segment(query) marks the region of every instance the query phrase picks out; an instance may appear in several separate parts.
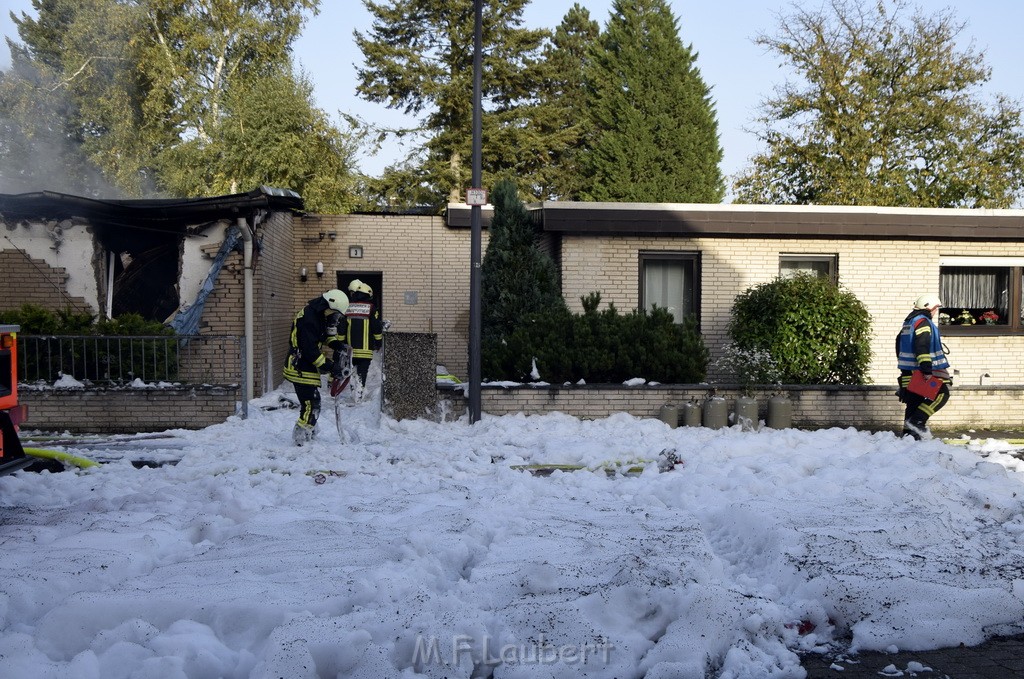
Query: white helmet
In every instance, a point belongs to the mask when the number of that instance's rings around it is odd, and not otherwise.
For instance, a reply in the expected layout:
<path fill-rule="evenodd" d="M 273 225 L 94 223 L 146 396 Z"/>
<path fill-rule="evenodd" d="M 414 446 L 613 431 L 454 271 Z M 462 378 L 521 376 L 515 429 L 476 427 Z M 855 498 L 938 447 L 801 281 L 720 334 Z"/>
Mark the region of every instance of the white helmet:
<path fill-rule="evenodd" d="M 925 294 L 918 297 L 914 304 L 914 309 L 920 310 L 927 309 L 931 309 L 942 306 L 942 303 L 938 296 L 933 294 Z"/>
<path fill-rule="evenodd" d="M 339 289 L 333 289 L 324 293 L 323 297 L 328 303 L 330 308 L 343 314 L 347 309 L 349 305 L 349 301 L 347 295 Z"/>
<path fill-rule="evenodd" d="M 348 287 L 349 292 L 362 292 L 372 297 L 372 288 L 368 285 L 357 279 L 353 279 L 350 283 Z"/>

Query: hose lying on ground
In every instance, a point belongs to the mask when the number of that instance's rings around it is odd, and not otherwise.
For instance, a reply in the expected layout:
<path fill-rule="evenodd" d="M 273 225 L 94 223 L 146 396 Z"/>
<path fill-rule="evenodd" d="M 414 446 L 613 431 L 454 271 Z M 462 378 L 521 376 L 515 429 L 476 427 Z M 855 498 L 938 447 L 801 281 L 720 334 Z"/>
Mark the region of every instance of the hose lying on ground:
<path fill-rule="evenodd" d="M 64 451 L 59 451 L 36 448 L 23 447 L 24 453 L 37 458 L 55 460 L 60 462 L 74 465 L 80 468 L 98 467 L 99 463 L 93 461 Z"/>

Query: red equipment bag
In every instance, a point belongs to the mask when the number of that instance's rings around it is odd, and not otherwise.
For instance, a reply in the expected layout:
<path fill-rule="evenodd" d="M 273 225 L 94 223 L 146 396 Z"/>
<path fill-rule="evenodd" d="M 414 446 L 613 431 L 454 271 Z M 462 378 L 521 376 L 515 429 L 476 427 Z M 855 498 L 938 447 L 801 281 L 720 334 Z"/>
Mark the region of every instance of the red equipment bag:
<path fill-rule="evenodd" d="M 921 371 L 915 370 L 912 374 L 911 380 L 907 387 L 909 391 L 930 400 L 934 400 L 942 385 L 942 380 L 931 375 L 926 377 Z"/>

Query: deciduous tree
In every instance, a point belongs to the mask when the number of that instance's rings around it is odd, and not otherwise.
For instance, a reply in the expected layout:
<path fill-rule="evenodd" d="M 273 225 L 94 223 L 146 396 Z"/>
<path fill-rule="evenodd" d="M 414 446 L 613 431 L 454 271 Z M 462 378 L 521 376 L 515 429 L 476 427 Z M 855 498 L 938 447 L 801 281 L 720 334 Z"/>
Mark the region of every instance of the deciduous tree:
<path fill-rule="evenodd" d="M 763 102 L 756 131 L 765 148 L 739 176 L 736 185 L 738 201 L 754 203 L 864 205 L 923 207 L 1009 207 L 1024 195 L 1024 143 L 1020 103 L 1002 96 L 982 97 L 981 86 L 991 78 L 982 53 L 956 42 L 965 28 L 951 10 L 932 12 L 912 11 L 905 0 L 832 0 L 814 8 L 796 7 L 790 15 L 780 15 L 778 33 L 761 35 L 756 41 L 780 57 L 794 75 Z"/>

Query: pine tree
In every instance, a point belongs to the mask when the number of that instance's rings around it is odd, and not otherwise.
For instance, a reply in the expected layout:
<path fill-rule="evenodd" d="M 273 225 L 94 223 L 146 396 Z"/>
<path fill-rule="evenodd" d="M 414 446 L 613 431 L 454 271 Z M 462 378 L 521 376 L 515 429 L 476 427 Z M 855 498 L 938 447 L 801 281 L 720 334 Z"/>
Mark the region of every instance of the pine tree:
<path fill-rule="evenodd" d="M 463 0 L 363 0 L 375 20 L 368 34 L 356 33 L 356 41 L 365 58 L 365 67 L 359 70 L 357 92 L 368 101 L 380 103 L 420 117 L 420 131 L 426 138 L 423 157 L 418 159 L 436 197 L 435 204 L 458 200 L 471 175 L 474 18 L 473 3 Z M 482 78 L 483 185 L 488 186 L 501 176 L 528 176 L 543 162 L 545 138 L 530 124 L 539 77 L 539 50 L 549 32 L 522 28 L 522 12 L 529 0 L 496 0 L 485 3 L 482 17 L 484 42 Z"/>
<path fill-rule="evenodd" d="M 481 315 L 482 337 L 498 341 L 535 315 L 549 310 L 566 308 L 560 289 L 557 269 L 551 257 L 539 248 L 536 228 L 529 214 L 519 197 L 516 184 L 510 180 L 500 180 L 490 197 L 495 210 L 488 231 L 489 239 L 482 265 L 481 288 Z"/>
<path fill-rule="evenodd" d="M 584 75 L 590 49 L 600 34 L 599 24 L 591 18 L 587 9 L 575 4 L 564 17 L 556 29 L 552 40 L 544 49 L 543 68 L 544 78 L 538 93 L 540 100 L 531 122 L 547 140 L 547 151 L 544 161 L 530 177 L 533 194 L 540 199 L 577 200 L 583 183 L 581 157 L 590 136 L 587 113 L 587 102 Z"/>
<path fill-rule="evenodd" d="M 697 55 L 680 41 L 676 19 L 664 0 L 614 0 L 609 23 L 593 53 L 586 72 L 590 90 L 588 105 L 596 135 L 587 155 L 588 182 L 581 194 L 586 200 L 654 202 L 720 202 L 724 196 L 724 183 L 720 169 L 722 154 L 710 92 L 695 64 Z"/>
<path fill-rule="evenodd" d="M 1024 137 L 1021 104 L 998 95 L 991 103 L 979 97 L 979 87 L 991 77 L 980 53 L 959 47 L 956 39 L 965 26 L 948 10 L 924 14 L 916 9 L 911 16 L 905 0 L 833 0 L 817 10 L 797 8 L 791 16 L 781 16 L 777 35 L 761 35 L 756 42 L 779 55 L 797 76 L 763 102 L 758 135 L 767 150 L 755 156 L 736 182 L 738 201 L 754 203 L 1006 208 L 1024 197 Z"/>

